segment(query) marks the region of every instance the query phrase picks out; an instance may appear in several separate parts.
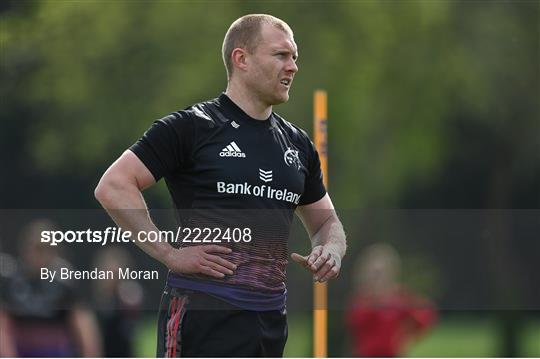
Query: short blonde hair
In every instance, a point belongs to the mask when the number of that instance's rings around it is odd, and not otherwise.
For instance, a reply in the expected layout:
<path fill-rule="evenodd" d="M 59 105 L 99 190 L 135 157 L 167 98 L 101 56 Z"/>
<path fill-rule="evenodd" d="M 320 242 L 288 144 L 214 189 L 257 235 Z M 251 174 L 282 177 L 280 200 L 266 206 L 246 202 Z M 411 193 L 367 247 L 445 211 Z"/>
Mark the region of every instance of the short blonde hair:
<path fill-rule="evenodd" d="M 251 54 L 255 51 L 260 42 L 261 29 L 263 24 L 268 24 L 277 28 L 293 36 L 293 33 L 289 25 L 282 20 L 273 16 L 265 14 L 250 14 L 241 17 L 232 23 L 225 36 L 222 48 L 222 54 L 224 63 L 227 73 L 227 77 L 229 80 L 233 72 L 233 66 L 231 57 L 232 53 L 235 48 L 243 48 Z"/>

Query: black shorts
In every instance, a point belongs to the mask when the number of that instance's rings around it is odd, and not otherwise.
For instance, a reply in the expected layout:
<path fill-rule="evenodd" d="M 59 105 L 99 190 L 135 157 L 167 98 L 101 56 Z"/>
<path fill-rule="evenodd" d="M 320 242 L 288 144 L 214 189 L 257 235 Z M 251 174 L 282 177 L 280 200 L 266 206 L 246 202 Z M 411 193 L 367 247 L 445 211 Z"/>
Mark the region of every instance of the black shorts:
<path fill-rule="evenodd" d="M 157 357 L 282 357 L 284 348 L 287 338 L 287 325 L 285 311 L 266 311 L 262 312 L 243 310 L 216 298 L 201 292 L 176 288 L 171 288 L 167 286 L 163 294 L 160 306 L 158 326 Z"/>

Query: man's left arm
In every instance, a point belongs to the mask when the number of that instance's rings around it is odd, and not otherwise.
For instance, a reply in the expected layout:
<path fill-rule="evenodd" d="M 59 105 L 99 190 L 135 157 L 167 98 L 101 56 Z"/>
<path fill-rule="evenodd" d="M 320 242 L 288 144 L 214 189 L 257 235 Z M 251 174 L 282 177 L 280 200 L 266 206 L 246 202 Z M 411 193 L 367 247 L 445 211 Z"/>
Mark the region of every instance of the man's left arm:
<path fill-rule="evenodd" d="M 341 261 L 346 251 L 347 246 L 346 241 L 346 236 L 342 225 L 336 213 L 330 197 L 327 193 L 323 198 L 313 203 L 306 205 L 297 207 L 296 211 L 310 237 L 312 244 L 312 250 L 310 254 L 305 256 L 295 253 L 291 254 L 291 258 L 313 273 L 315 281 L 324 282 L 338 276 L 341 268 Z"/>

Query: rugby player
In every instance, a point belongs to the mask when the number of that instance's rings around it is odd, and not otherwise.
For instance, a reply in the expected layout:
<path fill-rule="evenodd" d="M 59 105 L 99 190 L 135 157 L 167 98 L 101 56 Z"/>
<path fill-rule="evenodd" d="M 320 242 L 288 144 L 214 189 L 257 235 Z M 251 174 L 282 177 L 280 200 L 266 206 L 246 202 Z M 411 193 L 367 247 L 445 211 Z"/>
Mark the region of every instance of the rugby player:
<path fill-rule="evenodd" d="M 50 220 L 39 219 L 32 221 L 25 226 L 19 243 L 20 259 L 11 273 L 0 270 L 0 351 L 0 357 L 98 357 L 102 355 L 100 334 L 94 315 L 88 308 L 74 283 L 62 280 L 44 281 L 40 276 L 41 271 L 45 268 L 58 270 L 62 267 L 71 267 L 69 263 L 58 255 L 57 248 L 39 241 L 42 232 L 56 227 Z"/>
<path fill-rule="evenodd" d="M 305 132 L 272 111 L 272 107 L 287 101 L 296 72 L 298 53 L 292 30 L 284 21 L 269 15 L 244 15 L 231 25 L 224 39 L 222 51 L 228 79 L 227 90 L 216 98 L 173 113 L 155 122 L 136 143 L 123 153 L 105 172 L 95 191 L 96 197 L 118 225 L 133 232 L 158 230 L 151 220 L 141 192 L 164 177 L 183 227 L 209 229 L 221 236 L 219 244 L 201 244 L 185 238 L 176 248 L 167 243 L 136 243 L 148 254 L 168 267 L 169 272 L 160 310 L 157 356 L 252 357 L 281 357 L 287 337 L 285 271 L 287 260 L 287 239 L 294 212 L 300 217 L 312 241 L 312 251 L 304 256 L 293 252 L 292 258 L 313 274 L 314 280 L 323 282 L 338 276 L 346 248 L 345 233 L 323 184 L 318 154 Z M 232 242 L 230 227 L 238 228 Z"/>

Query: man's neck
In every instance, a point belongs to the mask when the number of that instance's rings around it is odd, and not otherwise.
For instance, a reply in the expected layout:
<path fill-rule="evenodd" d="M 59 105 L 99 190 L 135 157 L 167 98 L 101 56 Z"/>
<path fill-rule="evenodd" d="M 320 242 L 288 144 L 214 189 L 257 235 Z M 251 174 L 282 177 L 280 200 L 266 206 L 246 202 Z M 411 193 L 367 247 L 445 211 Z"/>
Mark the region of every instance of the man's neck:
<path fill-rule="evenodd" d="M 271 114 L 272 110 L 272 106 L 265 104 L 260 100 L 254 97 L 252 93 L 244 86 L 241 86 L 235 82 L 231 81 L 228 85 L 225 94 L 239 107 L 247 114 L 251 117 L 258 120 L 266 120 Z"/>

